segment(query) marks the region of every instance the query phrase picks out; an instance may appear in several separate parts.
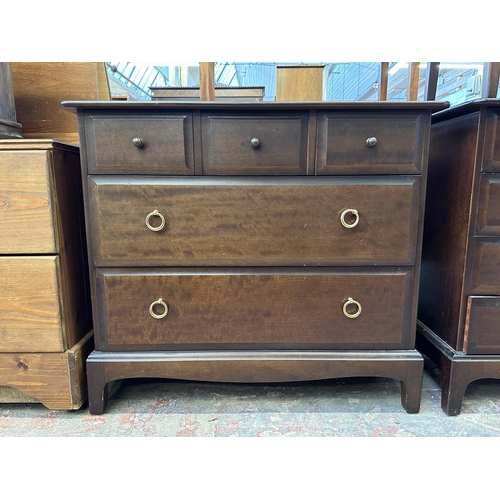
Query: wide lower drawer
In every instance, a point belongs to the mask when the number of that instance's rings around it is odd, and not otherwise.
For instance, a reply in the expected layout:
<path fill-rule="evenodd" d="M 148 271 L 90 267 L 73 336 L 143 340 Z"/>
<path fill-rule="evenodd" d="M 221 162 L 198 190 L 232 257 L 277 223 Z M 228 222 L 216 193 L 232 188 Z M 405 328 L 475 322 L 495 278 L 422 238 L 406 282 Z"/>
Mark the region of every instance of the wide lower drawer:
<path fill-rule="evenodd" d="M 0 352 L 63 352 L 66 348 L 63 336 L 63 324 L 62 324 L 59 258 L 54 255 L 44 257 L 0 257 L 0 274 L 2 281 L 0 288 Z"/>
<path fill-rule="evenodd" d="M 464 350 L 466 354 L 500 354 L 500 296 L 469 296 L 468 298 L 464 337 Z"/>
<path fill-rule="evenodd" d="M 86 160 L 89 173 L 118 174 L 116 173 L 148 174 L 194 175 L 194 147 L 192 114 L 179 112 L 155 112 L 146 114 L 138 112 L 126 114 L 108 112 L 106 113 L 91 112 L 85 115 L 85 130 Z"/>
<path fill-rule="evenodd" d="M 387 174 L 415 174 L 421 172 L 427 145 L 425 139 L 429 125 L 429 117 L 416 112 L 396 111 L 347 113 L 337 112 L 318 112 L 318 142 L 316 164 L 316 173 L 320 175 Z"/>
<path fill-rule="evenodd" d="M 94 176 L 89 179 L 90 213 L 95 266 L 237 265 L 414 265 L 416 253 L 420 199 L 420 177 L 310 178 L 229 177 L 212 179 L 202 178 L 183 179 L 134 177 L 122 180 L 106 176 Z"/>
<path fill-rule="evenodd" d="M 388 268 L 373 270 L 330 268 L 311 269 L 295 268 L 214 268 L 210 269 L 190 268 L 168 269 L 100 269 L 96 271 L 97 301 L 99 305 L 98 330 L 96 345 L 98 350 L 254 349 L 292 349 L 297 348 L 320 349 L 365 349 L 370 348 L 401 349 L 410 348 L 413 341 L 411 324 L 414 283 L 413 269 Z"/>

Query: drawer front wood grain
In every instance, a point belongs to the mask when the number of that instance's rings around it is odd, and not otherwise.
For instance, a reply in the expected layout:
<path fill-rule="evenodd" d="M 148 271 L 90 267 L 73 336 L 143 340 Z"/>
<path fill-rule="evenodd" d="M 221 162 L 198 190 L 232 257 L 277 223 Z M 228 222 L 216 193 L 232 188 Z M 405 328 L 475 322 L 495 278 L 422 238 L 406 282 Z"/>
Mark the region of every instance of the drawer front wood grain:
<path fill-rule="evenodd" d="M 464 337 L 464 350 L 466 354 L 500 354 L 500 338 L 499 334 L 500 316 L 500 297 L 496 296 L 469 296 L 468 298 Z"/>
<path fill-rule="evenodd" d="M 306 174 L 307 162 L 308 113 L 283 113 L 279 114 L 265 113 L 246 114 L 239 112 L 238 114 L 224 113 L 202 113 L 202 143 L 203 173 L 208 175 L 223 174 L 235 175 L 242 174 Z"/>
<path fill-rule="evenodd" d="M 103 328 L 97 349 L 116 350 L 200 349 L 325 348 L 404 348 L 409 346 L 411 292 L 413 288 L 413 269 L 345 270 L 340 269 L 308 270 L 293 268 L 263 268 L 161 269 L 100 269 L 97 273 L 97 287 L 99 310 L 99 323 Z M 358 302 L 361 308 L 360 314 L 354 318 L 346 317 L 343 308 L 349 297 Z M 359 305 L 352 304 L 345 307 L 348 314 L 356 315 Z"/>
<path fill-rule="evenodd" d="M 347 113 L 319 112 L 318 117 L 318 143 L 316 165 L 316 173 L 321 175 L 390 174 L 419 174 L 422 170 L 422 166 L 427 145 L 423 139 L 428 135 L 423 131 L 429 128 L 428 120 L 415 113 Z"/>
<path fill-rule="evenodd" d="M 57 249 L 53 208 L 53 192 L 51 172 L 51 158 L 50 153 L 43 151 L 16 151 L 12 152 L 0 151 L 0 254 L 14 254 L 57 253 Z"/>
<path fill-rule="evenodd" d="M 469 284 L 469 292 L 479 295 L 500 294 L 500 239 L 496 238 L 476 237 L 473 242 L 472 257 L 472 263 Z"/>
<path fill-rule="evenodd" d="M 484 140 L 484 155 L 481 167 L 482 172 L 500 173 L 500 127 L 498 122 L 499 120 L 499 111 L 491 109 L 487 111 Z"/>
<path fill-rule="evenodd" d="M 223 265 L 414 265 L 416 251 L 418 210 L 420 198 L 420 177 L 368 178 L 246 178 L 192 178 L 188 183 L 181 179 L 151 178 L 118 179 L 104 176 L 93 176 L 89 188 L 95 266 Z M 348 224 L 356 227 L 344 227 L 342 220 Z M 152 228 L 147 228 L 146 219 Z"/>
<path fill-rule="evenodd" d="M 148 114 L 128 114 L 124 116 L 117 114 L 88 114 L 85 118 L 86 152 L 88 173 L 118 174 L 122 173 L 139 174 L 155 174 L 194 175 L 193 119 L 191 113 L 150 113 Z"/>
<path fill-rule="evenodd" d="M 480 193 L 476 223 L 475 234 L 482 236 L 500 236 L 500 174 L 496 174 L 490 175 L 482 173 L 481 178 Z"/>
<path fill-rule="evenodd" d="M 2 281 L 0 288 L 0 352 L 63 352 L 65 348 L 63 340 L 63 329 L 61 317 L 59 257 L 54 256 L 44 257 L 0 257 L 0 274 Z"/>

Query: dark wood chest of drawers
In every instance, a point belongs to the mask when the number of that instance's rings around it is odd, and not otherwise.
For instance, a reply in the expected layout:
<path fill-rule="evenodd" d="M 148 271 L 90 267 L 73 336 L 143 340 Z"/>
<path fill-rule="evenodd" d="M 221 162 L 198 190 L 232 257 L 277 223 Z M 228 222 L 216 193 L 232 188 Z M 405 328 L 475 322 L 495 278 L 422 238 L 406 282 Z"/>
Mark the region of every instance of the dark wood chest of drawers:
<path fill-rule="evenodd" d="M 500 107 L 500 99 L 484 99 L 436 113 L 433 117 L 429 163 L 429 176 L 424 236 L 421 287 L 418 317 L 418 347 L 439 365 L 442 375 L 442 407 L 448 415 L 460 414 L 464 392 L 469 383 L 480 378 L 500 378 Z"/>
<path fill-rule="evenodd" d="M 432 111 L 446 107 L 443 103 L 192 103 L 113 103 L 69 102 L 62 104 L 78 112 L 95 323 L 96 348 L 87 361 L 91 414 L 104 412 L 108 381 L 136 377 L 159 377 L 228 382 L 279 382 L 354 376 L 391 377 L 402 381 L 402 403 L 408 412 L 417 412 L 420 404 L 423 359 L 414 347 L 430 119 Z"/>

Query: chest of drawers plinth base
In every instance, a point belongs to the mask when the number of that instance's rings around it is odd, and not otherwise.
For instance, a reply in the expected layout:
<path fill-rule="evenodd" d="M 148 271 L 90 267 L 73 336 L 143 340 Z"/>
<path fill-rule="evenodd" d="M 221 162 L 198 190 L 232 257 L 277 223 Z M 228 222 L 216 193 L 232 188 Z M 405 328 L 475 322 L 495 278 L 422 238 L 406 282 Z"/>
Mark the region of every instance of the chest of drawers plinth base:
<path fill-rule="evenodd" d="M 82 162 L 96 348 L 87 361 L 90 413 L 99 414 L 105 410 L 107 384 L 118 379 L 152 377 L 213 382 L 272 383 L 369 376 L 394 378 L 402 382 L 402 406 L 411 414 L 419 411 L 424 359 L 415 349 L 416 313 L 431 110 L 447 107 L 442 103 L 285 103 L 157 102 L 151 103 L 66 102 L 62 104 L 78 113 Z"/>
<path fill-rule="evenodd" d="M 89 379 L 89 411 L 93 414 L 102 414 L 107 402 L 107 384 L 113 381 L 128 378 L 162 378 L 212 382 L 271 383 L 306 381 L 334 378 L 355 377 L 383 377 L 401 380 L 401 401 L 404 408 L 408 413 L 418 413 L 420 404 L 422 384 L 423 358 L 416 350 L 384 351 L 377 350 L 367 351 L 279 351 L 204 351 L 101 352 L 93 351 L 87 359 L 87 371 Z"/>

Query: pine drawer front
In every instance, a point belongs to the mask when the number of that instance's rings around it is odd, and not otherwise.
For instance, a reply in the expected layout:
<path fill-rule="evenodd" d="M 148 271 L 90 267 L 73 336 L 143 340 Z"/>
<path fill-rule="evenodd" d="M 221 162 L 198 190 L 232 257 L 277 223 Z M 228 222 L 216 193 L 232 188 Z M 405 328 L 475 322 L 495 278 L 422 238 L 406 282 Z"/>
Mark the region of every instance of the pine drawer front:
<path fill-rule="evenodd" d="M 500 173 L 500 135 L 499 116 L 500 112 L 496 109 L 489 109 L 486 124 L 486 129 L 484 137 L 484 152 L 483 161 L 481 165 L 481 171 L 483 172 Z"/>
<path fill-rule="evenodd" d="M 58 251 L 56 241 L 53 208 L 53 193 L 51 173 L 51 155 L 46 151 L 34 151 L 18 152 L 0 151 L 0 254 L 19 254 L 54 253 Z"/>
<path fill-rule="evenodd" d="M 38 256 L 34 257 L 0 257 L 0 274 L 2 281 L 0 288 L 0 352 L 61 352 L 65 350 L 61 311 L 60 277 L 59 258 L 55 256 Z"/>
<path fill-rule="evenodd" d="M 421 174 L 426 146 L 422 139 L 429 127 L 429 117 L 422 118 L 420 114 L 408 112 L 388 113 L 337 113 L 319 112 L 318 117 L 318 143 L 316 163 L 316 173 L 322 175 L 389 174 Z"/>
<path fill-rule="evenodd" d="M 308 113 L 283 113 L 276 115 L 269 113 L 242 113 L 237 114 L 225 113 L 202 113 L 202 132 L 201 137 L 203 164 L 203 173 L 209 175 L 224 174 L 228 175 L 249 174 L 307 174 Z"/>
<path fill-rule="evenodd" d="M 469 292 L 478 295 L 500 294 L 500 238 L 475 237 L 474 240 L 474 245 L 472 253 L 472 263 L 469 284 Z"/>
<path fill-rule="evenodd" d="M 498 334 L 500 322 L 500 296 L 468 296 L 467 309 L 464 338 L 464 350 L 466 354 L 500 354 L 500 338 Z"/>
<path fill-rule="evenodd" d="M 481 180 L 475 234 L 482 236 L 500 236 L 500 174 L 495 174 L 491 175 L 485 174 L 481 174 Z"/>
<path fill-rule="evenodd" d="M 246 349 L 293 348 L 329 349 L 346 348 L 358 349 L 377 348 L 399 349 L 408 348 L 410 341 L 411 296 L 413 289 L 413 269 L 325 269 L 305 270 L 301 268 L 266 268 L 158 269 L 138 269 L 101 269 L 97 271 L 97 300 L 100 305 L 98 320 L 103 336 L 97 339 L 97 349 L 108 350 Z"/>
<path fill-rule="evenodd" d="M 237 265 L 413 265 L 415 259 L 421 177 L 368 178 L 283 178 L 259 177 L 210 179 L 195 177 L 186 182 L 181 179 L 133 177 L 121 182 L 110 176 L 92 176 L 89 181 L 89 191 L 95 266 Z"/>
<path fill-rule="evenodd" d="M 194 175 L 193 119 L 191 113 L 172 113 L 127 114 L 126 116 L 110 114 L 89 114 L 85 116 L 86 130 L 86 160 L 89 173 L 116 174 L 155 174 Z"/>

